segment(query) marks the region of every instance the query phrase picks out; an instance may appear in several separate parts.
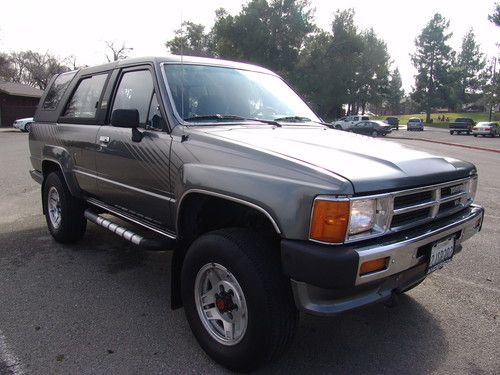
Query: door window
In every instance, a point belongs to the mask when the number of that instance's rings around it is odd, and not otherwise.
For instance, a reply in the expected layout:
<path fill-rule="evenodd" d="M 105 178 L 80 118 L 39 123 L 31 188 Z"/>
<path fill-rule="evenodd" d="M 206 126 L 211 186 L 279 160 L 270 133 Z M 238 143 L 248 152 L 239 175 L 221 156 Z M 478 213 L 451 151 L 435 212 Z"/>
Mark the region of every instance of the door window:
<path fill-rule="evenodd" d="M 115 96 L 112 110 L 121 109 L 137 109 L 139 113 L 139 120 L 141 127 L 147 127 L 148 118 L 148 114 L 152 105 L 153 91 L 154 90 L 152 78 L 149 70 L 142 70 L 140 71 L 136 71 L 126 72 L 122 77 Z"/>

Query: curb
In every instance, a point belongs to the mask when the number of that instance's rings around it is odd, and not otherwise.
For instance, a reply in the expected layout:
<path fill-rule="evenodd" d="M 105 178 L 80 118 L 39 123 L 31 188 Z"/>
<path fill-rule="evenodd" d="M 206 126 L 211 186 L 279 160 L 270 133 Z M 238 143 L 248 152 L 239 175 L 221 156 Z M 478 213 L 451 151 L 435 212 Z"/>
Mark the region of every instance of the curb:
<path fill-rule="evenodd" d="M 459 147 L 483 151 L 498 153 L 500 153 L 500 149 L 494 149 L 482 147 L 459 144 L 448 142 L 430 140 L 418 138 L 406 137 L 391 137 L 386 139 L 412 140 L 413 140 L 431 143 L 440 144 Z"/>

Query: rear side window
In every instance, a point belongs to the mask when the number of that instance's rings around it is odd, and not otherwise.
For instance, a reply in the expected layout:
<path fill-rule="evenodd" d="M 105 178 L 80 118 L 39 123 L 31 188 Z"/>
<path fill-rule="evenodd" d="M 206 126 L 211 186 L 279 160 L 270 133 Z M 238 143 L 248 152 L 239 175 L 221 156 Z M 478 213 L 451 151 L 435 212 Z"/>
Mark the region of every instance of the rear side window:
<path fill-rule="evenodd" d="M 80 81 L 67 106 L 63 116 L 69 118 L 82 118 L 86 119 L 95 117 L 101 95 L 108 75 L 106 74 L 101 74 L 86 78 L 85 78 Z"/>
<path fill-rule="evenodd" d="M 47 94 L 43 103 L 42 108 L 46 110 L 52 110 L 56 109 L 64 94 L 69 84 L 75 75 L 77 71 L 72 71 L 74 72 L 63 73 L 58 76 L 54 81 Z"/>

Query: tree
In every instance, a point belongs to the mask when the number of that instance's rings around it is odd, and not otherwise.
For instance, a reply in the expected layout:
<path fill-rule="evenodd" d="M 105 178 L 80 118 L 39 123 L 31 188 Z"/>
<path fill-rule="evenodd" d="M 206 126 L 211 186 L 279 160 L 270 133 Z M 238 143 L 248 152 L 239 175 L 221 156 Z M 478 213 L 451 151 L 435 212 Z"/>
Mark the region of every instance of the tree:
<path fill-rule="evenodd" d="M 372 28 L 361 33 L 362 47 L 359 57 L 357 74 L 355 76 L 355 95 L 354 100 L 356 113 L 360 110 L 364 114 L 368 103 L 375 105 L 380 105 L 388 93 L 389 79 L 389 56 L 385 42 L 377 37 Z"/>
<path fill-rule="evenodd" d="M 495 9 L 493 13 L 494 14 L 488 15 L 488 19 L 497 26 L 500 26 L 500 3 L 496 3 L 495 5 Z"/>
<path fill-rule="evenodd" d="M 15 71 L 13 67 L 12 59 L 9 55 L 4 53 L 0 53 L 0 81 L 11 81 L 13 80 L 15 75 Z"/>
<path fill-rule="evenodd" d="M 59 59 L 47 52 L 43 54 L 29 50 L 13 53 L 11 55 L 12 69 L 14 70 L 14 74 L 11 80 L 17 82 L 29 85 L 44 90 L 52 76 L 70 70 Z"/>
<path fill-rule="evenodd" d="M 463 39 L 460 53 L 458 54 L 456 67 L 457 78 L 456 82 L 458 87 L 457 97 L 460 104 L 465 104 L 477 99 L 478 97 L 478 93 L 483 87 L 485 83 L 485 77 L 483 73 L 486 63 L 484 55 L 480 50 L 479 46 L 476 41 L 474 33 L 471 28 L 464 37 Z"/>
<path fill-rule="evenodd" d="M 313 17 L 309 0 L 274 0 L 269 2 L 265 0 L 251 0 L 242 9 L 238 15 L 232 16 L 220 8 L 216 13 L 216 21 L 210 34 L 211 44 L 215 55 L 220 57 L 247 61 L 265 66 L 287 77 L 295 66 L 306 36 L 314 30 Z"/>
<path fill-rule="evenodd" d="M 449 96 L 449 89 L 451 82 L 450 67 L 454 57 L 454 53 L 451 48 L 447 43 L 452 34 L 447 32 L 450 23 L 437 12 L 424 28 L 419 36 L 415 40 L 416 49 L 415 53 L 411 56 L 413 65 L 416 67 L 417 71 L 415 78 L 415 89 L 412 95 L 414 100 L 426 111 L 426 122 L 430 122 L 431 109 L 438 106 L 445 105 Z"/>
<path fill-rule="evenodd" d="M 402 88 L 402 81 L 399 70 L 397 67 L 391 74 L 388 89 L 387 100 L 387 104 L 389 111 L 393 114 L 397 114 L 401 113 L 401 102 L 403 99 L 405 94 Z"/>
<path fill-rule="evenodd" d="M 205 27 L 200 24 L 196 24 L 190 21 L 182 22 L 181 28 L 175 31 L 175 37 L 164 44 L 170 52 L 174 54 L 194 56 L 209 57 L 214 56 L 210 49 L 209 42 L 209 36 L 204 31 Z"/>
<path fill-rule="evenodd" d="M 108 62 L 116 61 L 120 60 L 125 59 L 128 57 L 128 52 L 133 50 L 134 49 L 130 47 L 126 47 L 125 42 L 121 43 L 121 47 L 115 46 L 115 42 L 113 42 L 105 41 L 105 43 L 110 50 L 111 51 L 111 55 L 106 54 L 106 58 Z"/>

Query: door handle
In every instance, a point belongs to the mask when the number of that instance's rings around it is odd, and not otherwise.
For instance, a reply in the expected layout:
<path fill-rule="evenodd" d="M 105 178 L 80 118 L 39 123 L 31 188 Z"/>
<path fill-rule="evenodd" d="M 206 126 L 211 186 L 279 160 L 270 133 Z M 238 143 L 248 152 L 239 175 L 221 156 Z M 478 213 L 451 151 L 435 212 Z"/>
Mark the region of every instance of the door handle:
<path fill-rule="evenodd" d="M 110 141 L 110 137 L 106 136 L 100 136 L 99 139 L 100 142 L 106 144 L 108 144 Z"/>

